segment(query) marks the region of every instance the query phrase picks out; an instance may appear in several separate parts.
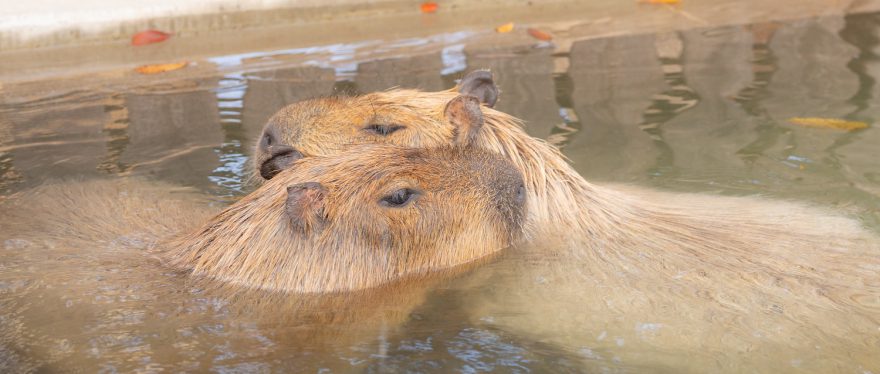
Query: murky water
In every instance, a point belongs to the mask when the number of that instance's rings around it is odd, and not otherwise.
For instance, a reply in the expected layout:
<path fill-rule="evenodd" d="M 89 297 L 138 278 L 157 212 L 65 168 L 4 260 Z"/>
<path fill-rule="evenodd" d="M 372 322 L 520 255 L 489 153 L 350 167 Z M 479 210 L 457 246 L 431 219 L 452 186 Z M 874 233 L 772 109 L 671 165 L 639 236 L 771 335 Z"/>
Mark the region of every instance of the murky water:
<path fill-rule="evenodd" d="M 157 207 L 175 199 L 211 210 L 247 193 L 251 147 L 265 121 L 283 105 L 313 96 L 367 92 L 399 86 L 436 90 L 450 88 L 466 70 L 491 67 L 503 90 L 498 109 L 527 120 L 529 133 L 561 146 L 579 171 L 590 181 L 627 183 L 677 191 L 703 191 L 732 195 L 758 194 L 813 203 L 857 217 L 876 230 L 880 220 L 880 134 L 875 127 L 880 111 L 880 13 L 611 38 L 493 47 L 467 44 L 468 33 L 443 34 L 430 39 L 376 41 L 213 58 L 218 76 L 112 90 L 84 90 L 8 98 L 0 106 L 0 194 L 2 214 L 13 217 L 15 194 L 57 180 L 70 184 L 109 179 L 110 183 L 143 183 Z M 528 371 L 697 372 L 779 371 L 880 373 L 880 298 L 869 293 L 811 314 L 787 314 L 782 305 L 770 305 L 777 315 L 730 306 L 760 304 L 765 300 L 739 300 L 718 308 L 708 291 L 635 279 L 612 286 L 554 258 L 536 258 L 527 251 L 508 253 L 474 269 L 362 295 L 329 300 L 308 298 L 280 301 L 258 294 L 232 298 L 201 289 L 149 261 L 142 252 L 150 243 L 136 232 L 99 240 L 60 241 L 39 231 L 53 229 L 50 222 L 28 223 L 26 218 L 5 224 L 0 235 L 0 369 L 103 372 L 158 371 L 273 372 Z M 791 117 L 827 117 L 867 122 L 870 128 L 850 132 L 788 125 Z M 656 299 L 650 292 L 665 289 L 681 298 Z M 305 61 L 289 67 L 292 56 Z M 797 310 L 799 300 L 783 306 Z"/>

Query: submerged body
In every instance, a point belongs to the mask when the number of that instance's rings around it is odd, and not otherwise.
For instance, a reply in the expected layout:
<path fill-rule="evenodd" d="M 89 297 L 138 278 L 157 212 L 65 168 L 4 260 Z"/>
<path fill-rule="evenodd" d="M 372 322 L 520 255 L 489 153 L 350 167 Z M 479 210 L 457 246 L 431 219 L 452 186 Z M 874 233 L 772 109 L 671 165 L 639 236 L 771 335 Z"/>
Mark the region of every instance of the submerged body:
<path fill-rule="evenodd" d="M 374 287 L 404 278 L 456 267 L 496 253 L 520 239 L 525 212 L 521 176 L 512 165 L 492 154 L 471 148 L 410 149 L 388 145 L 363 145 L 331 158 L 307 158 L 192 230 L 206 209 L 187 204 L 179 205 L 110 189 L 104 196 L 79 188 L 34 191 L 8 202 L 22 218 L 10 220 L 11 225 L 33 223 L 35 218 L 46 221 L 57 240 L 92 242 L 134 235 L 144 237 L 136 241 L 150 248 L 153 255 L 172 268 L 243 287 L 283 292 L 316 293 L 355 291 Z"/>
<path fill-rule="evenodd" d="M 405 278 L 378 287 L 352 292 L 296 294 L 233 286 L 169 269 L 163 262 L 166 239 L 194 231 L 222 210 L 210 196 L 177 186 L 134 178 L 51 183 L 21 192 L 0 203 L 0 327 L 0 372 L 19 373 L 53 371 L 93 372 L 112 367 L 121 372 L 142 371 L 195 371 L 266 363 L 291 370 L 351 370 L 353 364 L 343 358 L 352 356 L 369 358 L 370 353 L 350 353 L 349 346 L 374 348 L 377 336 L 394 334 L 435 288 L 486 262 L 481 259 L 464 265 Z"/>
<path fill-rule="evenodd" d="M 197 368 L 205 355 L 233 342 L 256 348 L 241 350 L 257 356 L 274 357 L 275 344 L 297 350 L 278 352 L 277 359 L 298 361 L 318 350 L 330 350 L 372 340 L 400 325 L 423 300 L 433 285 L 460 274 L 518 240 L 525 215 L 520 175 L 512 165 L 491 154 L 472 149 L 450 148 L 427 151 L 389 146 L 363 146 L 333 158 L 302 160 L 299 168 L 281 173 L 270 183 L 218 213 L 206 197 L 188 190 L 136 179 L 102 180 L 50 184 L 16 194 L 0 204 L 0 259 L 10 271 L 0 273 L 0 369 L 14 373 L 67 367 L 64 362 L 77 362 L 71 369 L 89 371 L 111 364 L 122 370 L 171 362 L 170 369 Z M 348 362 L 309 362 L 317 367 L 350 368 Z"/>
<path fill-rule="evenodd" d="M 757 198 L 668 193 L 627 186 L 596 185 L 583 179 L 554 146 L 526 135 L 517 119 L 488 107 L 495 100 L 482 100 L 483 127 L 474 129 L 464 126 L 444 108 L 463 94 L 492 98 L 485 91 L 497 92 L 487 72 L 477 72 L 465 77 L 458 91 L 426 92 L 411 90 L 394 90 L 355 97 L 305 101 L 284 108 L 270 120 L 257 147 L 255 162 L 260 171 L 283 168 L 285 163 L 272 152 L 278 149 L 294 150 L 296 158 L 333 154 L 352 144 L 375 142 L 427 147 L 463 142 L 503 155 L 521 170 L 527 187 L 529 220 L 534 243 L 545 243 L 548 238 L 564 238 L 544 246 L 537 256 L 558 260 L 557 272 L 532 264 L 516 271 L 513 282 L 522 286 L 475 300 L 474 318 L 492 317 L 501 328 L 525 334 L 542 331 L 539 337 L 575 349 L 596 337 L 595 325 L 617 313 L 628 313 L 625 300 L 662 313 L 663 306 L 677 305 L 686 317 L 667 332 L 692 334 L 680 341 L 684 350 L 737 352 L 740 359 L 765 346 L 806 356 L 815 351 L 814 363 L 828 353 L 814 348 L 826 343 L 852 347 L 851 360 L 832 359 L 814 369 L 880 370 L 880 363 L 871 352 L 880 347 L 880 252 L 877 236 L 852 218 L 799 203 Z M 725 332 L 711 322 L 713 317 L 744 321 L 755 335 L 732 338 L 709 338 Z M 598 314 L 592 324 L 577 315 L 596 303 L 609 306 L 593 308 Z M 561 274 L 550 287 L 534 281 L 545 274 Z M 623 318 L 619 332 L 629 330 L 638 320 Z M 603 286 L 610 290 L 593 298 L 590 287 Z M 655 284 L 677 284 L 671 289 L 656 289 Z M 770 361 L 755 361 L 752 370 Z M 557 316 L 558 323 L 548 320 L 547 315 Z M 801 341 L 788 341 L 793 336 L 803 337 Z M 777 368 L 792 367 L 786 362 Z"/>

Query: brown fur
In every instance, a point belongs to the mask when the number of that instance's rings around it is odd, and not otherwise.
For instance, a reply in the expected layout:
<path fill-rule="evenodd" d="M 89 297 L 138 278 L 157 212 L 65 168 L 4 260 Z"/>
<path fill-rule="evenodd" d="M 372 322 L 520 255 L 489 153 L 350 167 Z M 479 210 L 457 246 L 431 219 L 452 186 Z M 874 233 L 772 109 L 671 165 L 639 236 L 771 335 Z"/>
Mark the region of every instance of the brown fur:
<path fill-rule="evenodd" d="M 444 111 L 446 104 L 460 95 L 453 90 L 438 92 L 424 92 L 413 90 L 392 90 L 355 97 L 325 98 L 304 101 L 288 106 L 272 117 L 263 134 L 271 133 L 306 156 L 326 156 L 336 154 L 352 144 L 375 143 L 390 143 L 413 147 L 436 147 L 454 143 L 459 130 L 446 117 Z M 588 183 L 568 164 L 566 159 L 556 148 L 541 140 L 530 137 L 524 131 L 520 120 L 490 108 L 483 107 L 485 124 L 473 141 L 477 146 L 503 155 L 515 164 L 525 177 L 528 194 L 528 210 L 532 220 L 545 227 L 551 223 L 567 227 L 571 226 L 594 227 L 601 223 L 601 219 L 592 220 L 590 216 L 572 208 L 576 206 L 590 206 L 590 195 L 600 201 L 603 196 L 591 193 L 595 187 Z M 405 125 L 406 128 L 384 137 L 363 131 L 364 127 L 373 123 Z M 258 146 L 254 156 L 256 169 L 266 160 L 268 155 Z"/>
<path fill-rule="evenodd" d="M 599 186 L 583 180 L 557 149 L 544 141 L 527 136 L 520 120 L 488 107 L 482 107 L 484 125 L 470 142 L 479 147 L 502 155 L 513 163 L 523 174 L 528 192 L 528 209 L 531 226 L 544 233 L 571 233 L 578 243 L 578 254 L 594 262 L 612 261 L 632 270 L 649 266 L 645 261 L 670 262 L 663 270 L 674 275 L 678 270 L 711 264 L 748 263 L 762 277 L 772 277 L 784 274 L 824 285 L 834 284 L 839 286 L 869 283 L 871 287 L 878 287 L 871 252 L 876 250 L 876 239 L 856 221 L 802 205 L 755 198 L 734 198 L 655 192 L 632 187 Z M 392 90 L 348 98 L 324 98 L 293 104 L 281 110 L 269 122 L 264 133 L 271 133 L 281 142 L 291 146 L 306 156 L 335 154 L 352 144 L 377 142 L 419 147 L 430 147 L 456 143 L 459 129 L 444 110 L 447 104 L 460 95 L 457 91 L 425 92 L 413 90 Z M 361 129 L 376 123 L 402 124 L 405 128 L 385 136 L 371 134 Z M 258 165 L 267 158 L 258 145 L 255 161 Z"/>
<path fill-rule="evenodd" d="M 5 323 L 0 324 L 0 368 L 19 371 L 34 367 L 95 371 L 106 358 L 80 355 L 81 350 L 92 347 L 96 338 L 119 333 L 119 314 L 130 313 L 151 316 L 145 320 L 126 320 L 125 333 L 136 334 L 182 330 L 213 323 L 223 326 L 222 341 L 240 345 L 255 328 L 284 349 L 277 353 L 281 358 L 296 355 L 286 349 L 306 352 L 321 347 L 369 344 L 380 334 L 390 334 L 405 321 L 433 288 L 497 257 L 493 254 L 461 266 L 402 277 L 377 287 L 344 293 L 296 294 L 239 287 L 171 271 L 160 263 L 170 253 L 182 253 L 166 246 L 179 241 L 163 239 L 196 231 L 222 209 L 211 206 L 209 197 L 185 188 L 134 178 L 47 183 L 12 195 L 0 205 L 0 282 L 4 287 L 0 305 Z M 196 334 L 197 338 L 178 338 L 187 344 L 155 345 L 142 352 L 123 351 L 120 357 L 152 357 L 175 367 L 185 355 L 213 352 L 215 341 L 210 335 Z M 477 194 L 494 197 L 479 181 L 492 183 L 492 178 L 508 179 L 500 174 L 486 173 L 484 177 L 460 181 L 473 184 L 469 191 L 456 191 L 456 177 L 443 174 L 449 191 L 437 192 L 438 196 L 457 192 L 475 199 Z M 446 150 L 437 155 L 448 161 L 468 161 L 481 170 L 487 166 L 505 171 L 495 158 L 479 153 L 472 155 L 464 151 Z M 394 161 L 394 157 L 372 163 L 379 167 L 394 163 L 401 167 L 418 162 L 417 158 Z M 454 235 L 454 230 L 437 226 L 424 236 Z M 414 181 L 446 165 L 442 164 L 415 172 Z M 249 224 L 226 233 L 232 238 L 246 231 Z M 72 349 L 60 353 L 56 347 L 62 338 Z M 455 175 L 469 176 L 468 162 Z M 469 206 L 448 208 L 465 214 Z M 421 201 L 426 214 L 432 209 L 428 201 Z M 252 271 L 262 272 L 267 270 L 252 263 Z M 455 238 L 437 239 L 440 246 Z M 479 216 L 494 219 L 490 211 Z M 475 201 L 473 209 L 486 209 Z M 129 370 L 132 366 L 120 365 L 119 370 Z M 449 213 L 440 209 L 437 217 Z M 400 153 L 389 152 L 382 155 L 394 156 Z M 503 230 L 504 222 L 493 228 Z M 146 261 L 153 256 L 160 261 Z"/>
<path fill-rule="evenodd" d="M 500 279 L 472 280 L 478 284 L 494 284 L 490 292 L 480 293 L 481 287 L 462 286 L 476 293 L 467 304 L 474 321 L 491 320 L 496 327 L 583 353 L 585 346 L 602 347 L 601 355 L 586 349 L 585 365 L 600 371 L 617 354 L 637 366 L 682 371 L 681 357 L 694 356 L 694 368 L 725 367 L 733 371 L 789 370 L 801 358 L 819 372 L 880 368 L 876 359 L 877 325 L 880 320 L 880 249 L 876 236 L 855 220 L 816 207 L 755 197 L 729 197 L 695 194 L 677 194 L 627 186 L 603 186 L 584 181 L 556 148 L 523 132 L 520 120 L 485 106 L 481 108 L 484 124 L 468 142 L 506 157 L 522 172 L 528 191 L 528 211 L 537 249 L 516 254 L 530 257 L 508 271 L 487 267 L 478 273 L 501 274 Z M 443 109 L 460 94 L 454 90 L 439 92 L 393 90 L 349 98 L 320 99 L 289 105 L 271 119 L 265 130 L 307 156 L 334 154 L 352 144 L 375 142 L 427 147 L 459 143 L 461 129 Z M 375 122 L 402 124 L 407 127 L 383 137 L 361 130 Z M 650 321 L 662 340 L 643 335 L 637 328 Z M 259 166 L 266 158 L 258 144 L 255 161 Z"/>
<path fill-rule="evenodd" d="M 399 279 L 415 277 L 475 261 L 511 245 L 520 238 L 526 213 L 517 193 L 523 179 L 513 166 L 495 155 L 474 148 L 448 147 L 428 151 L 387 145 L 363 145 L 329 158 L 313 157 L 299 161 L 296 167 L 283 173 L 211 218 L 206 199 L 187 190 L 154 184 L 82 182 L 69 185 L 53 184 L 14 195 L 4 204 L 3 231 L 16 232 L 32 231 L 29 227 L 39 222 L 45 237 L 64 243 L 94 243 L 123 241 L 149 251 L 174 268 L 190 271 L 195 275 L 259 289 L 296 292 L 318 292 L 353 291 L 377 286 Z M 296 220 L 289 215 L 289 187 L 306 182 L 319 182 L 326 191 L 319 206 L 308 206 Z M 381 206 L 380 199 L 403 187 L 420 192 L 404 207 Z M 182 200 L 171 198 L 176 194 L 197 197 Z"/>
<path fill-rule="evenodd" d="M 348 291 L 372 287 L 403 277 L 454 267 L 491 254 L 511 244 L 522 230 L 523 208 L 516 195 L 522 179 L 514 167 L 496 156 L 473 149 L 445 148 L 428 151 L 390 146 L 360 146 L 329 158 L 309 158 L 302 160 L 206 223 L 200 229 L 169 242 L 166 256 L 174 267 L 189 269 L 195 274 L 256 288 L 300 292 L 323 292 Z M 380 203 L 383 197 L 403 188 L 420 191 L 420 195 L 404 207 L 386 207 Z M 302 182 L 318 182 L 320 186 L 302 191 Z M 290 216 L 291 203 L 296 211 Z"/>

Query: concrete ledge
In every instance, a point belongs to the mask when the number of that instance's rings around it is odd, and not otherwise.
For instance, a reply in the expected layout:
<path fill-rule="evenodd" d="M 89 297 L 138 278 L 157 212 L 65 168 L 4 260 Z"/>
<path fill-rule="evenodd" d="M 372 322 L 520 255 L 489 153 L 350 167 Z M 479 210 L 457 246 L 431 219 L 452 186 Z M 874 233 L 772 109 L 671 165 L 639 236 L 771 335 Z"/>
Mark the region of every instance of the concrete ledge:
<path fill-rule="evenodd" d="M 146 0 L 142 1 L 126 0 L 119 1 L 107 0 L 33 0 L 4 4 L 0 17 L 0 50 L 50 47 L 74 44 L 78 45 L 127 40 L 135 33 L 150 28 L 156 28 L 179 35 L 190 36 L 218 30 L 238 29 L 304 22 L 315 22 L 346 19 L 363 19 L 378 16 L 409 14 L 418 14 L 420 2 L 400 0 L 247 0 Z M 483 2 L 455 1 L 442 1 L 442 11 L 458 8 L 472 8 L 523 6 L 529 2 L 524 0 L 499 0 Z M 559 2 L 543 0 L 544 4 Z"/>
<path fill-rule="evenodd" d="M 34 0 L 6 7 L 0 16 L 0 80 L 8 92 L 12 84 L 76 76 L 75 80 L 53 83 L 86 86 L 99 86 L 113 80 L 129 82 L 171 79 L 179 75 L 144 77 L 132 73 L 132 68 L 139 65 L 189 60 L 192 66 L 179 73 L 200 76 L 220 74 L 227 68 L 214 62 L 219 57 L 262 52 L 267 58 L 255 59 L 244 66 L 229 68 L 237 71 L 267 69 L 269 65 L 309 63 L 306 59 L 271 52 L 302 48 L 325 47 L 370 41 L 373 47 L 359 49 L 351 53 L 368 52 L 362 58 L 382 58 L 382 51 L 408 42 L 417 48 L 442 49 L 449 44 L 486 45 L 518 44 L 527 46 L 537 42 L 525 35 L 525 26 L 536 26 L 555 35 L 554 44 L 561 47 L 583 39 L 721 26 L 876 11 L 880 10 L 880 0 L 745 0 L 733 2 L 722 0 L 683 0 L 682 6 L 648 5 L 628 0 L 571 1 L 567 0 L 498 0 L 486 2 L 471 2 L 460 0 L 438 1 L 441 7 L 436 14 L 420 14 L 419 1 L 377 0 L 362 3 L 352 0 L 267 0 L 237 3 L 232 0 L 210 0 L 203 2 L 188 0 L 145 0 L 141 3 L 125 0 L 111 6 L 109 0 Z M 174 37 L 165 42 L 139 47 L 129 46 L 132 34 L 149 28 L 155 28 L 174 33 Z M 518 30 L 508 34 L 495 34 L 494 26 L 515 21 Z M 445 41 L 444 35 L 467 32 L 467 40 Z M 399 47 L 394 53 L 408 53 Z"/>

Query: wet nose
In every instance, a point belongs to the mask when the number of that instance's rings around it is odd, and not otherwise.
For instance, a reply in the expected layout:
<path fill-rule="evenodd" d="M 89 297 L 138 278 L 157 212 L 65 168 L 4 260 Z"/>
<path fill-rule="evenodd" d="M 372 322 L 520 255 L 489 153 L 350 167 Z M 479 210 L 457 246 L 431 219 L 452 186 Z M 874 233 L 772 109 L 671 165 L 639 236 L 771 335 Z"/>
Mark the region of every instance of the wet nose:
<path fill-rule="evenodd" d="M 290 146 L 281 144 L 267 145 L 264 150 L 266 153 L 268 158 L 264 161 L 260 167 L 260 173 L 263 178 L 269 180 L 281 171 L 291 166 L 296 161 L 303 158 L 303 154 Z"/>
<path fill-rule="evenodd" d="M 271 123 L 264 130 L 261 138 L 259 143 L 259 147 L 261 151 L 268 153 L 270 147 L 282 144 L 278 137 L 273 130 Z"/>

